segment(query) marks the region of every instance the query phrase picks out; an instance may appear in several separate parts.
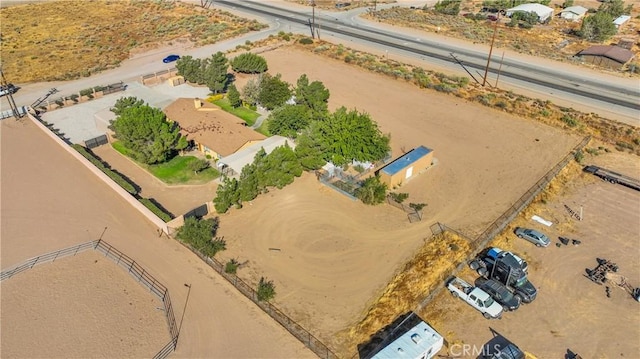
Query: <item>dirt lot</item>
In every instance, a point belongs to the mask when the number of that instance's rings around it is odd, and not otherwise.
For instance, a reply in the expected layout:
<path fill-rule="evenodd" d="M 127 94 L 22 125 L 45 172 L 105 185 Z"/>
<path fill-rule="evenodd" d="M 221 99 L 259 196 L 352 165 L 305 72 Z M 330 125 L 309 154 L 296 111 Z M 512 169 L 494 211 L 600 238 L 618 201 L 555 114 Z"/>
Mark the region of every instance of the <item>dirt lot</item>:
<path fill-rule="evenodd" d="M 59 259 L 54 262 L 42 264 L 2 282 L 0 287 L 2 292 L 2 321 L 8 325 L 2 329 L 2 356 L 9 358 L 84 358 L 88 357 L 121 358 L 152 357 L 171 340 L 164 312 L 155 308 L 162 307 L 162 302 L 112 261 L 91 249 L 75 256 Z M 68 341 L 68 337 L 74 337 L 76 341 Z M 40 345 L 32 345 L 36 341 Z"/>
<path fill-rule="evenodd" d="M 0 124 L 2 205 L 0 254 L 1 268 L 7 268 L 37 255 L 98 238 L 106 226 L 103 239 L 135 260 L 169 289 L 177 319 L 182 316 L 187 294 L 186 282 L 192 286 L 177 351 L 171 356 L 177 358 L 203 358 L 212 356 L 230 358 L 262 357 L 267 358 L 311 358 L 315 356 L 282 328 L 190 252 L 173 240 L 158 236 L 153 225 L 96 178 L 29 121 L 2 120 Z M 57 345 L 70 348 L 64 357 L 90 357 L 80 346 L 71 347 L 79 338 L 66 335 Z M 0 323 L 4 346 L 4 335 L 11 333 L 12 321 L 2 319 Z M 3 283 L 2 312 L 4 316 L 5 291 Z"/>
<path fill-rule="evenodd" d="M 586 268 L 593 268 L 597 265 L 596 258 L 605 258 L 617 263 L 620 268 L 618 274 L 625 276 L 633 287 L 640 287 L 640 264 L 637 259 L 640 242 L 640 219 L 637 212 L 640 207 L 640 193 L 622 186 L 606 183 L 589 174 L 580 174 L 559 197 L 541 207 L 538 213 L 555 224 L 549 229 L 528 219 L 518 218 L 513 224 L 538 229 L 548 234 L 553 241 L 549 248 L 538 248 L 510 234 L 513 241 L 505 246 L 527 258 L 530 264 L 530 279 L 539 289 L 538 299 L 512 313 L 506 313 L 501 321 L 488 321 L 463 303 L 444 292 L 423 311 L 423 317 L 434 324 L 439 332 L 445 334 L 450 343 L 464 343 L 481 346 L 493 337 L 492 330 L 512 341 L 525 350 L 543 358 L 560 358 L 570 350 L 586 358 L 610 358 L 617 357 L 634 358 L 640 356 L 640 329 L 637 324 L 640 319 L 637 302 L 621 288 L 612 286 L 611 298 L 607 298 L 604 286 L 597 285 L 584 276 Z M 610 154 L 587 159 L 588 163 L 592 163 L 640 178 L 640 166 L 636 159 Z M 583 241 L 579 246 L 555 246 L 559 235 Z M 583 206 L 583 221 L 571 219 L 565 205 L 577 210 Z M 465 280 L 474 280 L 476 276 L 467 271 Z"/>
<path fill-rule="evenodd" d="M 221 259 L 234 258 L 248 262 L 240 271 L 240 275 L 254 279 L 264 276 L 274 280 L 278 293 L 274 302 L 327 342 L 335 340 L 335 333 L 358 321 L 363 313 L 393 275 L 430 234 L 429 225 L 438 220 L 474 234 L 492 221 L 558 161 L 578 142 L 577 138 L 550 127 L 521 119 L 449 96 L 417 89 L 412 85 L 356 69 L 343 63 L 288 49 L 264 53 L 272 73 L 282 73 L 283 79 L 292 83 L 305 72 L 311 80 L 321 80 L 331 92 L 330 108 L 344 106 L 368 112 L 385 133 L 391 133 L 393 152 L 395 156 L 418 145 L 433 147 L 439 164 L 408 182 L 400 191 L 410 193 L 409 202 L 428 203 L 422 223 L 409 224 L 404 213 L 389 206 L 367 207 L 319 184 L 312 175 L 306 175 L 285 189 L 260 196 L 249 205 L 221 217 L 220 235 L 226 236 L 228 250 L 221 253 Z"/>

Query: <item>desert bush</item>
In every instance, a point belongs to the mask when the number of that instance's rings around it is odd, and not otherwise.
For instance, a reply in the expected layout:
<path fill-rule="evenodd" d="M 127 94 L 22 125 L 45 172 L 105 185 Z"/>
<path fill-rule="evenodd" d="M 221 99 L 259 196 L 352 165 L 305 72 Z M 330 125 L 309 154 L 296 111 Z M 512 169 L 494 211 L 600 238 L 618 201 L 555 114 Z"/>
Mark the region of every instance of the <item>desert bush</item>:
<path fill-rule="evenodd" d="M 310 38 L 306 37 L 299 39 L 299 43 L 304 45 L 313 44 L 314 41 Z"/>
<path fill-rule="evenodd" d="M 579 125 L 579 121 L 573 117 L 569 115 L 566 114 L 561 117 L 561 121 L 563 122 L 570 127 L 576 127 Z"/>
<path fill-rule="evenodd" d="M 259 55 L 248 52 L 237 56 L 230 62 L 233 70 L 237 72 L 244 73 L 253 74 L 266 72 L 268 68 L 266 59 Z"/>
<path fill-rule="evenodd" d="M 257 296 L 259 301 L 268 301 L 274 298 L 276 294 L 275 287 L 272 281 L 268 280 L 263 277 L 262 276 L 258 284 L 257 291 Z"/>
<path fill-rule="evenodd" d="M 236 259 L 231 259 L 226 263 L 225 268 L 225 273 L 234 274 L 238 273 L 237 272 L 237 270 L 240 264 Z"/>

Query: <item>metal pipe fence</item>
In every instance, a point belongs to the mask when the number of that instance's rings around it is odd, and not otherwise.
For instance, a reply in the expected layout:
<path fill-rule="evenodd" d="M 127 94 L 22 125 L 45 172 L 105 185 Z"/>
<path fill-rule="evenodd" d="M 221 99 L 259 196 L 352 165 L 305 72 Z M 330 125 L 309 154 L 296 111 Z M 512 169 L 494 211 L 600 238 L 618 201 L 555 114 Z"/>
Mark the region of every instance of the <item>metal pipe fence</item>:
<path fill-rule="evenodd" d="M 153 357 L 159 359 L 166 358 L 170 353 L 174 351 L 177 345 L 178 334 L 178 329 L 173 311 L 168 289 L 141 266 L 132 259 L 103 240 L 99 239 L 45 254 L 30 259 L 10 269 L 4 270 L 0 273 L 0 281 L 7 279 L 21 272 L 40 264 L 53 262 L 57 259 L 69 256 L 73 256 L 83 251 L 90 249 L 98 251 L 124 269 L 141 284 L 145 286 L 149 291 L 155 295 L 163 302 L 164 310 L 171 337 L 171 340 Z"/>
<path fill-rule="evenodd" d="M 336 359 L 339 357 L 333 352 L 320 340 L 314 336 L 302 326 L 289 317 L 271 303 L 264 301 L 259 301 L 257 293 L 252 286 L 248 284 L 241 279 L 237 275 L 225 272 L 224 265 L 214 258 L 207 257 L 189 245 L 180 241 L 177 241 L 191 251 L 217 272 L 231 284 L 241 293 L 257 305 L 261 309 L 282 326 L 307 347 L 322 359 Z"/>
<path fill-rule="evenodd" d="M 544 190 L 547 186 L 571 160 L 575 158 L 575 154 L 583 149 L 589 142 L 591 137 L 587 136 L 577 145 L 561 160 L 531 187 L 511 206 L 493 222 L 480 234 L 475 238 L 471 238 L 452 228 L 439 222 L 431 226 L 432 234 L 438 234 L 445 231 L 449 231 L 469 240 L 472 245 L 472 250 L 467 259 L 475 257 L 493 238 L 504 230 L 516 217 L 520 213 L 533 201 L 536 196 Z M 444 276 L 437 286 L 424 297 L 418 304 L 416 311 L 418 311 L 431 301 L 444 287 L 444 279 L 461 271 L 466 264 L 466 260 L 457 265 L 455 269 L 448 275 Z"/>

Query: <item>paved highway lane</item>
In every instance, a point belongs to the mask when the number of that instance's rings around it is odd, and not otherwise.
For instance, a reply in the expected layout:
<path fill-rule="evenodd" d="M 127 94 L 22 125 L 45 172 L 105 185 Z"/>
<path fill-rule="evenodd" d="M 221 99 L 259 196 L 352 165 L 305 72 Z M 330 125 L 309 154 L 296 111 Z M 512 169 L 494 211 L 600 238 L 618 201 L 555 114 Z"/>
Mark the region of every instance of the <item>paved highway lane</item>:
<path fill-rule="evenodd" d="M 548 99 L 563 106 L 572 107 L 587 112 L 595 112 L 604 117 L 636 125 L 640 125 L 640 80 L 608 75 L 585 68 L 510 52 L 501 60 L 503 49 L 494 49 L 488 79 L 489 84 L 494 85 L 500 70 L 499 87 L 516 91 L 535 98 Z M 389 56 L 399 55 L 423 60 L 427 68 L 432 66 L 462 75 L 468 75 L 451 58 L 452 53 L 465 64 L 476 78 L 482 79 L 487 60 L 488 46 L 476 45 L 424 32 L 374 23 L 362 19 L 358 16 L 367 9 L 357 9 L 346 12 L 316 11 L 316 24 L 323 40 L 365 45 Z M 218 6 L 233 6 L 236 10 L 254 14 L 260 14 L 265 18 L 277 18 L 280 23 L 289 25 L 284 27 L 299 29 L 304 33 L 311 33 L 307 25 L 312 15 L 310 8 L 279 2 L 235 1 L 217 1 Z"/>

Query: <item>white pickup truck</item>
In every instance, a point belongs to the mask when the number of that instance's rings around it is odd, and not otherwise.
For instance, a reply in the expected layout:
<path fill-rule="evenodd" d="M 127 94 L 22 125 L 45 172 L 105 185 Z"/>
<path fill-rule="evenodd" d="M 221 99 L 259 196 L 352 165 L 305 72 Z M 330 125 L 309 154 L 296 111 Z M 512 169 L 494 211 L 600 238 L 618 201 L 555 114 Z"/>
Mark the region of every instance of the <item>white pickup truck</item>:
<path fill-rule="evenodd" d="M 489 294 L 480 289 L 473 286 L 461 279 L 456 277 L 454 277 L 447 282 L 447 287 L 454 297 L 459 297 L 474 308 L 482 313 L 486 319 L 499 318 L 502 316 L 503 308 L 500 304 L 494 301 Z"/>

